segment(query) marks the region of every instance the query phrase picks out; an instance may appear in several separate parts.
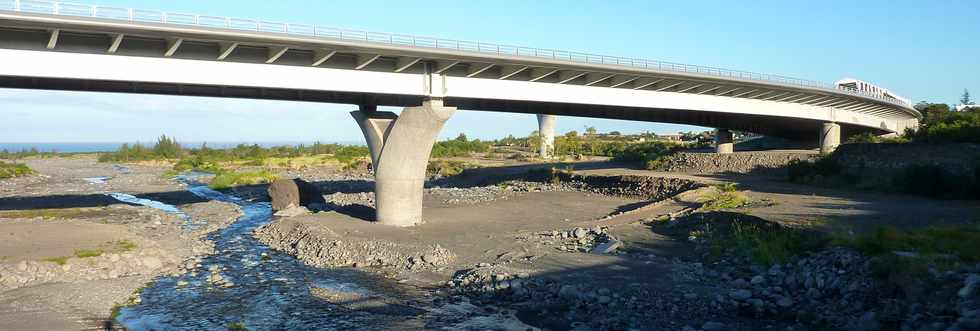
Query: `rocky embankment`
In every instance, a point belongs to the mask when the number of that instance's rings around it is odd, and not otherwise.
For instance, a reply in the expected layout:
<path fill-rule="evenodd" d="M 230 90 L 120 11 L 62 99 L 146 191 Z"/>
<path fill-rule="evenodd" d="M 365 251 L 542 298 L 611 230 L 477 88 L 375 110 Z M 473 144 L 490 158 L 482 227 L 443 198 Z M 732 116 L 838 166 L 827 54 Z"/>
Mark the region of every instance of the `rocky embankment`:
<path fill-rule="evenodd" d="M 785 170 L 781 169 L 791 162 L 797 160 L 810 160 L 819 156 L 815 152 L 801 151 L 786 152 L 774 151 L 756 151 L 754 152 L 739 152 L 728 154 L 681 152 L 666 157 L 663 163 L 655 170 L 671 172 L 696 173 L 745 173 L 784 174 Z"/>
<path fill-rule="evenodd" d="M 351 240 L 344 236 L 328 229 L 292 223 L 287 225 L 280 223 L 274 223 L 255 230 L 255 237 L 272 248 L 294 256 L 309 265 L 320 267 L 336 267 L 340 266 L 388 268 L 413 271 L 430 270 L 444 267 L 455 260 L 454 254 L 436 244 L 429 246 L 419 246 L 380 240 Z"/>

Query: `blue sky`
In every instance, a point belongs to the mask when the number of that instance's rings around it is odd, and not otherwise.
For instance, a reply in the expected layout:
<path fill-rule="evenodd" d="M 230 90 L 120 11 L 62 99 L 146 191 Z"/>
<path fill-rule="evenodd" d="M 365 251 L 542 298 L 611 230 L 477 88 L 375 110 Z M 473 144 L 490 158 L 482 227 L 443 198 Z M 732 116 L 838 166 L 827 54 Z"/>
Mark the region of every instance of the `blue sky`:
<path fill-rule="evenodd" d="M 980 99 L 980 1 L 656 1 L 588 1 L 584 0 L 490 1 L 329 1 L 157 0 L 151 1 L 95 0 L 84 3 L 335 26 L 339 27 L 521 45 L 635 57 L 777 74 L 829 82 L 848 76 L 873 82 L 916 101 L 955 103 L 965 87 Z M 342 105 L 246 100 L 0 89 L 0 142 L 63 142 L 148 141 L 162 132 L 189 141 L 362 141 L 359 131 L 347 113 L 354 106 Z M 508 134 L 523 135 L 537 128 L 533 115 L 459 111 L 441 132 L 444 138 L 463 132 L 472 137 L 491 138 Z M 588 124 L 604 131 L 668 133 L 698 128 L 664 124 L 562 117 L 558 122 L 558 131 L 581 130 Z"/>

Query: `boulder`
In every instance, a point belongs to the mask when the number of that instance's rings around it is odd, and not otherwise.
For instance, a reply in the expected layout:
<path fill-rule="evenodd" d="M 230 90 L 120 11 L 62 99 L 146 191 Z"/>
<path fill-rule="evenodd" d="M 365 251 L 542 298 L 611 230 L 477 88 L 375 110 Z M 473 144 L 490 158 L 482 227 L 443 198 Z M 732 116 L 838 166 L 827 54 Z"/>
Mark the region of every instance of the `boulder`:
<path fill-rule="evenodd" d="M 326 202 L 319 190 L 313 185 L 301 179 L 281 179 L 274 182 L 268 187 L 268 193 L 272 202 L 272 207 L 274 211 L 286 210 L 292 207 L 309 206 L 312 204 L 325 204 Z"/>

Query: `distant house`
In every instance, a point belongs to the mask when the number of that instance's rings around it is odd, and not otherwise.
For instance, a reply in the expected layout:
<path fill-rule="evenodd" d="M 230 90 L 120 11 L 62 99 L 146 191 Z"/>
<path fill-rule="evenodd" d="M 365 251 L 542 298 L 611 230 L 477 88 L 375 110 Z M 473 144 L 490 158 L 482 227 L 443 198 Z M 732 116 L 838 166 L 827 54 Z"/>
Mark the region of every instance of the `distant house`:
<path fill-rule="evenodd" d="M 682 139 L 682 135 L 680 134 L 660 134 L 656 136 L 659 140 L 672 141 L 681 141 Z"/>
<path fill-rule="evenodd" d="M 956 106 L 955 110 L 958 111 L 965 111 L 969 109 L 971 109 L 980 110 L 980 105 L 958 105 L 960 106 Z"/>

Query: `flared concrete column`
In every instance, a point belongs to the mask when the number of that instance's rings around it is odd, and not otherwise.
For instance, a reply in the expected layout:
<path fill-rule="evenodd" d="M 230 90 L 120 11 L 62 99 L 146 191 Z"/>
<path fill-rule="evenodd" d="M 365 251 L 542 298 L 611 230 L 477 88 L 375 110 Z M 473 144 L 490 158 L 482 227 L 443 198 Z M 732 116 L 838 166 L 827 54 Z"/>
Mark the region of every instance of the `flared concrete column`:
<path fill-rule="evenodd" d="M 361 110 L 351 112 L 352 116 L 359 125 L 367 143 L 370 153 L 373 168 L 376 169 L 378 164 L 384 142 L 394 121 L 398 118 L 398 115 L 392 112 L 379 112 L 374 110 L 374 107 L 367 108 L 361 106 Z"/>
<path fill-rule="evenodd" d="M 716 129 L 715 137 L 716 149 L 717 154 L 728 154 L 733 153 L 734 148 L 733 143 L 734 139 L 733 134 L 730 130 L 726 129 Z"/>
<path fill-rule="evenodd" d="M 557 116 L 553 115 L 548 115 L 538 114 L 537 118 L 539 126 L 539 135 L 541 139 L 540 150 L 539 152 L 541 157 L 547 159 L 553 157 L 555 136 L 554 135 L 555 123 Z"/>
<path fill-rule="evenodd" d="M 382 224 L 397 226 L 414 226 L 422 221 L 422 195 L 426 169 L 432 148 L 442 127 L 455 111 L 456 107 L 444 107 L 441 100 L 430 100 L 417 107 L 406 107 L 399 116 L 389 112 L 374 112 L 356 111 L 351 113 L 362 129 L 371 151 L 375 172 L 376 221 Z"/>
<path fill-rule="evenodd" d="M 820 136 L 820 153 L 825 155 L 833 152 L 840 144 L 841 137 L 840 128 L 840 124 L 829 122 L 823 124 Z"/>

